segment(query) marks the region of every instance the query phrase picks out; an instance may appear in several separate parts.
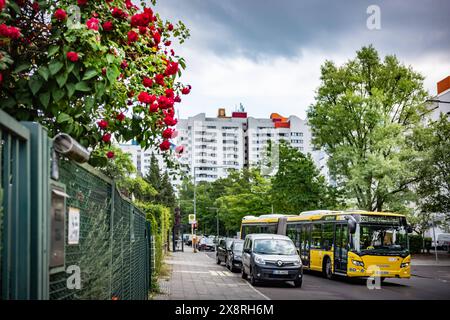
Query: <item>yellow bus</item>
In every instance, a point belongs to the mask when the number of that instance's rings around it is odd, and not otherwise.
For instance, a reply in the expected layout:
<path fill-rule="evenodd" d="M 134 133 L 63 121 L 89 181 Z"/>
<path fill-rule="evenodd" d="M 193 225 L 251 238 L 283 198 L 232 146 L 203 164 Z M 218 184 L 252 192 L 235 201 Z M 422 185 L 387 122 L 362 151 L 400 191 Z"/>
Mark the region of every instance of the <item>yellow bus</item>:
<path fill-rule="evenodd" d="M 409 252 L 408 234 L 411 230 L 406 221 L 406 217 L 400 214 L 384 212 L 371 212 L 359 210 L 343 211 L 317 210 L 303 212 L 298 215 L 282 215 L 278 214 L 244 217 L 241 226 L 241 238 L 244 239 L 247 234 L 256 233 L 273 233 L 287 235 L 293 240 L 299 252 L 304 268 L 321 272 L 330 279 L 335 275 L 341 275 L 351 277 L 363 277 L 376 276 L 382 279 L 389 278 L 410 278 L 410 266 L 411 258 Z"/>

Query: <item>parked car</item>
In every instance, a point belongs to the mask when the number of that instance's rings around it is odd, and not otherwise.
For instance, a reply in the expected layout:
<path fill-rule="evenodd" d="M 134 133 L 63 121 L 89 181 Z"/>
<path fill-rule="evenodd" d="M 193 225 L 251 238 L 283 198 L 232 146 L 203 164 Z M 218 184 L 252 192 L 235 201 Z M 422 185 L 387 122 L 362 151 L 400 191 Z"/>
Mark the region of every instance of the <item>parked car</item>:
<path fill-rule="evenodd" d="M 215 251 L 215 245 L 213 239 L 209 237 L 203 237 L 201 241 L 200 240 L 199 249 L 201 251 Z"/>
<path fill-rule="evenodd" d="M 228 238 L 221 238 L 219 241 L 219 242 L 216 249 L 216 263 L 218 264 L 222 264 L 220 263 L 225 262 L 225 264 L 227 260 L 227 256 L 229 249 L 230 251 L 230 246 L 233 240 L 234 239 Z"/>
<path fill-rule="evenodd" d="M 442 233 L 437 236 L 437 248 L 443 250 L 450 251 L 449 247 L 450 245 L 450 234 L 448 233 Z"/>
<path fill-rule="evenodd" d="M 230 245 L 230 249 L 227 254 L 226 265 L 227 267 L 231 272 L 240 271 L 242 266 L 242 257 L 244 240 L 236 239 L 234 239 Z"/>
<path fill-rule="evenodd" d="M 244 279 L 249 278 L 251 284 L 254 285 L 259 281 L 293 281 L 296 287 L 301 287 L 303 276 L 302 263 L 295 246 L 291 239 L 287 236 L 271 234 L 250 234 L 246 236 L 243 249 L 242 264 L 241 272 Z"/>

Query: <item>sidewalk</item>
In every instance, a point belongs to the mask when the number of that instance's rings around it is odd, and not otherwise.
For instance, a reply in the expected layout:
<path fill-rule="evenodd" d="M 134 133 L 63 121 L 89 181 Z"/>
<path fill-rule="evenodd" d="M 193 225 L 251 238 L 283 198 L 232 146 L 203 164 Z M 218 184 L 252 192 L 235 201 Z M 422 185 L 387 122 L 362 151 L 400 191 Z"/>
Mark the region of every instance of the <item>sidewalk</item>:
<path fill-rule="evenodd" d="M 435 253 L 431 250 L 429 254 L 413 254 L 412 257 L 411 262 L 412 266 L 450 266 L 450 256 L 447 252 L 439 251 L 438 252 L 438 260 L 436 261 Z"/>
<path fill-rule="evenodd" d="M 185 252 L 176 252 L 166 259 L 165 263 L 170 265 L 172 271 L 169 279 L 161 279 L 159 282 L 161 293 L 155 296 L 153 300 L 216 300 L 220 299 L 231 300 L 259 300 L 268 298 L 255 289 L 246 281 L 241 278 L 240 273 L 232 273 L 222 265 L 220 266 L 215 263 L 215 260 L 209 257 L 204 252 L 193 253 L 191 247 L 185 247 Z"/>

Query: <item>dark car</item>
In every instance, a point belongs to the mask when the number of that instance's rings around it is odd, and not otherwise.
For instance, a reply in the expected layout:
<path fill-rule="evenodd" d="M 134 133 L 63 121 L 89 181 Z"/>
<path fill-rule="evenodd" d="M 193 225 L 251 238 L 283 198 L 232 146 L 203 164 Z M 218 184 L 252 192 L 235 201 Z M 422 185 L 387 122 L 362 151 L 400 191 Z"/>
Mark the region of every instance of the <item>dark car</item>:
<path fill-rule="evenodd" d="M 237 240 L 233 240 L 230 246 L 230 250 L 228 250 L 226 262 L 227 267 L 231 272 L 240 271 L 242 266 L 242 257 L 244 240 L 236 239 Z"/>
<path fill-rule="evenodd" d="M 221 238 L 218 243 L 216 250 L 216 262 L 217 264 L 221 264 L 223 262 L 227 263 L 227 257 L 229 249 L 230 251 L 230 246 L 233 240 L 234 239 L 226 238 Z"/>
<path fill-rule="evenodd" d="M 242 261 L 242 278 L 246 279 L 249 277 L 250 283 L 253 285 L 260 281 L 293 281 L 296 287 L 301 287 L 303 277 L 302 264 L 294 244 L 290 238 L 282 235 L 268 234 L 250 234 L 245 237 Z"/>

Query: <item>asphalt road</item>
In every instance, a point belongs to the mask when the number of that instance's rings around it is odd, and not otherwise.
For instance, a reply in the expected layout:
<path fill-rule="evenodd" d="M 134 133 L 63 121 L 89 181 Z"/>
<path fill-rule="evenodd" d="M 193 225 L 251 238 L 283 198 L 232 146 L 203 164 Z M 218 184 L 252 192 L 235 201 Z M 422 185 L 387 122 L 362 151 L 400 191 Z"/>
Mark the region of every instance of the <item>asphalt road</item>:
<path fill-rule="evenodd" d="M 450 266 L 413 266 L 411 279 L 386 279 L 381 285 L 381 289 L 369 289 L 364 280 L 357 280 L 345 278 L 338 278 L 329 280 L 314 272 L 306 272 L 304 276 L 303 284 L 302 288 L 294 288 L 291 283 L 263 283 L 259 284 L 254 288 L 272 300 L 332 299 L 337 300 L 380 299 L 386 300 L 437 299 L 450 299 Z M 215 252 L 207 253 L 211 260 L 211 264 L 215 264 Z M 244 281 L 240 278 L 240 274 L 236 273 L 236 281 Z"/>

